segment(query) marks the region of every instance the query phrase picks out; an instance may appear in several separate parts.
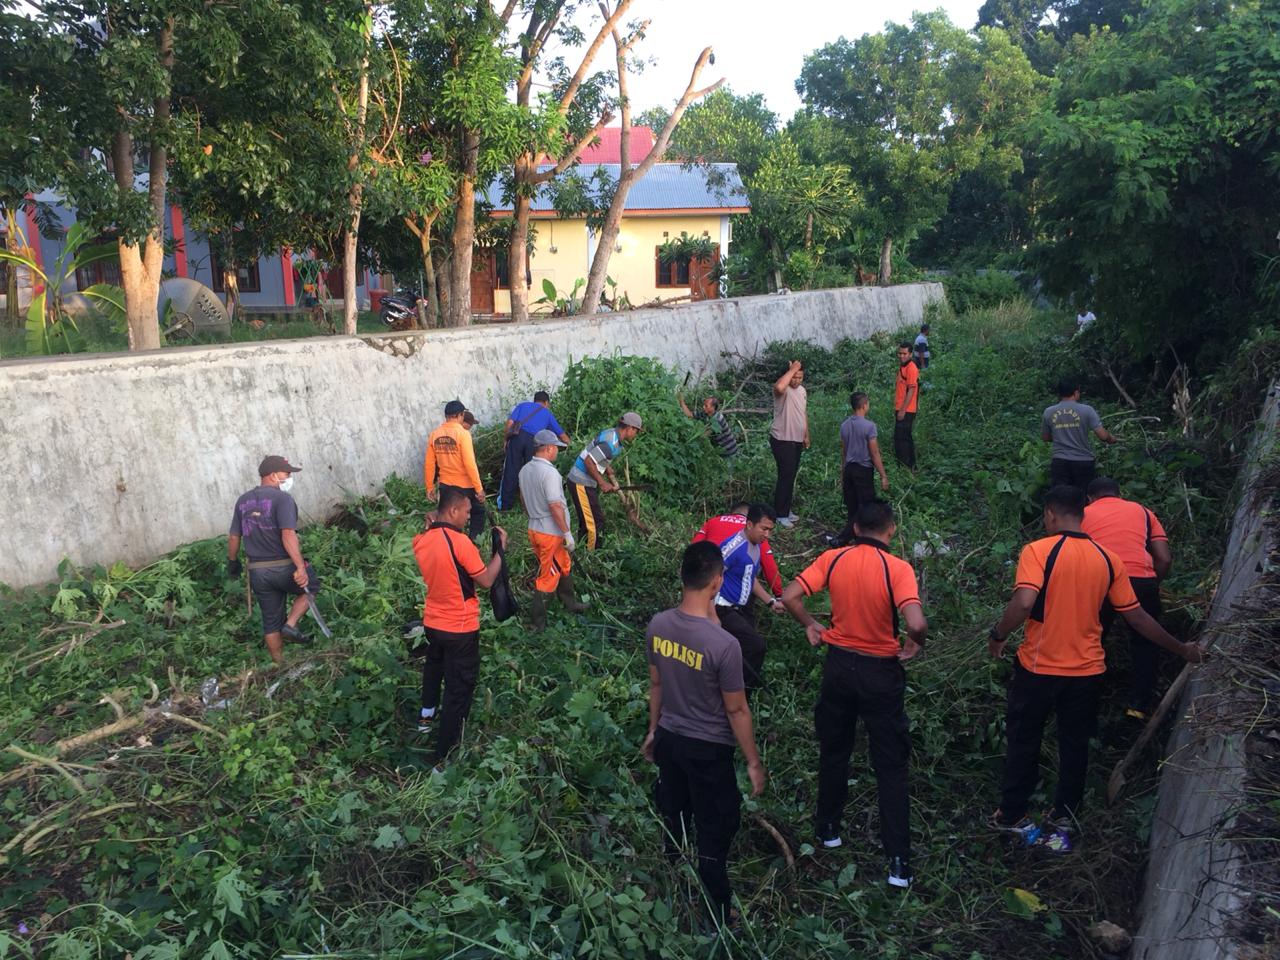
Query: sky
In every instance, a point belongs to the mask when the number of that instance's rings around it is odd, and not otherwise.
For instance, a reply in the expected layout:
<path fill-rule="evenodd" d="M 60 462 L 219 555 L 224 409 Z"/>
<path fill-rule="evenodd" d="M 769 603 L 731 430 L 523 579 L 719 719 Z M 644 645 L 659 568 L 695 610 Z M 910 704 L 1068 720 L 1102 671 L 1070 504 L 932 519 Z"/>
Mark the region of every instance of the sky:
<path fill-rule="evenodd" d="M 806 55 L 841 36 L 851 39 L 880 30 L 886 21 L 907 22 L 914 10 L 943 8 L 954 23 L 970 29 L 976 22 L 980 0 L 946 0 L 942 3 L 917 0 L 726 0 L 716 3 L 699 3 L 694 0 L 634 0 L 630 13 L 637 19 L 651 18 L 649 30 L 637 53 L 658 61 L 630 80 L 630 93 L 637 112 L 658 105 L 671 108 L 683 91 L 693 65 L 703 46 L 712 45 L 717 63 L 705 70 L 699 84 L 704 86 L 724 76 L 727 85 L 739 94 L 764 93 L 768 105 L 785 123 L 801 105 L 794 86 Z M 596 66 L 608 66 L 613 51 L 607 44 L 602 50 Z"/>

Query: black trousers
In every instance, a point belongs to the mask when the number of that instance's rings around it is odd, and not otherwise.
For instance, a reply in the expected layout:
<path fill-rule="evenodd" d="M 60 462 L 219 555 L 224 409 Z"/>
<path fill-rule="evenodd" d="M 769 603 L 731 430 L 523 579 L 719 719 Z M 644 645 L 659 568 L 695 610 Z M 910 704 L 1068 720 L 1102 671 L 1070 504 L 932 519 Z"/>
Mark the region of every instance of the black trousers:
<path fill-rule="evenodd" d="M 773 505 L 779 520 L 792 514 L 794 487 L 804 447 L 802 442 L 778 440 L 770 435 L 769 443 L 777 468 L 777 477 L 774 494 Z"/>
<path fill-rule="evenodd" d="M 825 658 L 821 690 L 814 711 L 816 733 L 819 746 L 818 792 L 815 822 L 818 828 L 840 825 L 848 793 L 849 764 L 854 747 L 857 721 L 861 720 L 866 727 L 870 760 L 876 776 L 881 836 L 885 855 L 910 858 L 908 768 L 911 746 L 904 701 L 905 671 L 897 659 L 864 656 L 831 646 Z"/>
<path fill-rule="evenodd" d="M 460 633 L 442 631 L 427 627 L 424 636 L 427 646 L 423 668 L 422 691 L 422 707 L 435 708 L 440 702 L 441 686 L 444 694 L 443 707 L 436 723 L 437 729 L 436 762 L 442 761 L 458 743 L 463 723 L 469 715 L 480 669 L 479 631 Z"/>
<path fill-rule="evenodd" d="M 905 413 L 901 419 L 895 419 L 894 436 L 893 440 L 895 456 L 898 462 L 911 469 L 916 467 L 916 456 L 913 435 L 913 427 L 916 413 Z"/>
<path fill-rule="evenodd" d="M 852 542 L 854 535 L 854 526 L 857 514 L 861 506 L 875 499 L 874 478 L 875 474 L 872 466 L 847 461 L 842 472 L 842 493 L 847 515 L 846 525 L 837 536 L 837 541 L 842 544 Z"/>
<path fill-rule="evenodd" d="M 532 458 L 534 451 L 533 436 L 521 429 L 516 435 L 508 440 L 505 448 L 503 469 L 496 509 L 507 510 L 514 506 L 518 499 L 518 479 L 520 471 Z"/>
<path fill-rule="evenodd" d="M 1096 729 L 1100 676 L 1057 676 L 1031 673 L 1015 660 L 1013 679 L 1009 688 L 1006 721 L 1008 749 L 1002 782 L 1001 811 L 1007 822 L 1014 822 L 1026 814 L 1030 798 L 1038 785 L 1042 737 L 1046 720 L 1051 712 L 1056 715 L 1059 770 L 1053 805 L 1057 815 L 1073 816 L 1079 808 L 1083 794 L 1087 769 L 1089 740 Z"/>
<path fill-rule="evenodd" d="M 483 530 L 486 518 L 484 504 L 473 489 L 453 486 L 441 483 L 439 486 L 441 491 L 448 490 L 455 491 L 467 497 L 471 502 L 468 534 L 473 541 Z"/>
<path fill-rule="evenodd" d="M 598 486 L 586 486 L 566 479 L 566 495 L 573 505 L 578 518 L 578 529 L 577 542 L 590 551 L 597 549 L 603 542 L 605 530 L 605 522 L 604 513 L 600 502 Z"/>
<path fill-rule="evenodd" d="M 1128 705 L 1145 712 L 1152 704 L 1154 699 L 1155 677 L 1157 666 L 1164 651 L 1130 628 L 1129 632 L 1130 666 Z M 1162 614 L 1162 604 L 1160 596 L 1158 578 L 1131 578 L 1130 582 L 1142 609 L 1158 622 Z M 1100 613 L 1104 640 L 1110 632 L 1116 617 L 1114 609 L 1107 600 Z"/>
<path fill-rule="evenodd" d="M 737 607 L 717 606 L 716 611 L 721 623 L 722 628 L 732 635 L 739 643 L 742 651 L 744 682 L 748 697 L 763 685 L 763 667 L 768 643 L 759 633 L 756 626 L 753 611 L 747 607 Z"/>
<path fill-rule="evenodd" d="M 1050 486 L 1066 485 L 1074 486 L 1082 490 L 1086 489 L 1088 485 L 1096 476 L 1096 460 L 1081 461 L 1052 458 L 1050 466 Z"/>
<path fill-rule="evenodd" d="M 730 906 L 731 891 L 727 870 L 727 857 L 731 843 L 739 827 L 741 796 L 738 790 L 734 765 L 734 747 L 676 734 L 659 727 L 655 734 L 654 755 L 658 768 L 658 779 L 655 788 L 655 803 L 664 820 L 668 856 L 674 856 L 690 832 L 695 834 L 699 874 L 714 908 L 725 913 Z"/>

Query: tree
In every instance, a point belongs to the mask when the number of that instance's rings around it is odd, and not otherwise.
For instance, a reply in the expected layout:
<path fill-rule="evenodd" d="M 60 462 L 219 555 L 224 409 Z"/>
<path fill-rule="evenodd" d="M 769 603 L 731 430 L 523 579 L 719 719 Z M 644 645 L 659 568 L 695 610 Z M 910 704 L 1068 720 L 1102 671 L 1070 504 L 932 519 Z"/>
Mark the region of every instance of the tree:
<path fill-rule="evenodd" d="M 346 221 L 343 232 L 343 294 L 344 334 L 353 335 L 357 332 L 357 304 L 356 299 L 358 250 L 357 246 L 361 216 L 364 179 L 360 174 L 360 167 L 367 147 L 366 136 L 370 80 L 370 53 L 372 45 L 373 3 L 365 2 L 358 21 L 354 25 L 362 40 L 357 71 L 354 116 L 349 140 L 351 144 L 347 167 L 350 179 L 347 195 Z"/>
<path fill-rule="evenodd" d="M 944 213 L 951 187 L 964 172 L 981 168 L 1004 178 L 1019 168 L 1022 157 L 1010 139 L 996 135 L 1028 121 L 1033 115 L 1043 81 L 1003 31 L 984 28 L 975 36 L 952 25 L 941 12 L 914 15 L 911 25 L 889 24 L 882 34 L 868 34 L 853 42 L 842 38 L 807 57 L 797 86 L 809 114 L 797 124 L 811 134 L 799 142 L 820 144 L 811 159 L 840 161 L 856 172 L 867 198 L 866 210 L 881 232 L 880 283 L 890 282 L 894 241 L 906 242 Z"/>
<path fill-rule="evenodd" d="M 521 67 L 516 83 L 516 104 L 527 110 L 532 121 L 525 149 L 514 160 L 510 192 L 512 201 L 512 226 L 506 247 L 510 279 L 511 315 L 513 321 L 528 320 L 529 294 L 526 282 L 529 228 L 533 199 L 539 188 L 567 171 L 613 116 L 613 107 L 605 95 L 602 76 L 587 76 L 598 52 L 629 7 L 632 0 L 618 0 L 611 11 L 602 9 L 603 21 L 571 76 L 561 58 L 553 62 L 554 91 L 535 113 L 532 109 L 533 82 L 540 59 L 548 41 L 557 34 L 572 44 L 581 34 L 576 28 L 560 29 L 563 21 L 576 9 L 572 0 L 534 0 L 528 4 L 528 21 L 520 37 Z"/>
<path fill-rule="evenodd" d="M 697 84 L 701 73 L 713 56 L 710 46 L 703 50 L 696 61 L 684 92 L 657 136 L 653 148 L 641 163 L 633 167 L 630 162 L 630 144 L 632 117 L 626 79 L 631 48 L 642 38 L 647 25 L 647 21 L 624 37 L 616 28 L 611 31 L 614 43 L 621 119 L 619 177 L 613 188 L 611 198 L 603 218 L 582 301 L 582 312 L 590 314 L 598 310 L 607 275 L 608 265 L 619 233 L 627 196 L 632 186 L 648 172 L 667 152 L 673 133 L 690 104 L 719 88 L 724 82 L 722 78 L 710 86 L 698 89 Z"/>
<path fill-rule="evenodd" d="M 1204 3 L 1193 0 L 1153 0 L 1143 17 L 1123 35 L 1105 31 L 1074 39 L 1060 68 L 1053 104 L 1039 127 L 1037 144 L 1044 154 L 1044 202 L 1038 213 L 1044 242 L 1036 257 L 1049 290 L 1088 305 L 1123 332 L 1134 357 L 1149 362 L 1171 346 L 1184 361 L 1209 367 L 1230 353 L 1256 321 L 1275 325 L 1277 297 L 1275 224 L 1280 221 L 1276 171 L 1280 169 L 1280 134 L 1275 123 L 1275 104 L 1280 101 L 1280 10 L 1272 3 Z"/>

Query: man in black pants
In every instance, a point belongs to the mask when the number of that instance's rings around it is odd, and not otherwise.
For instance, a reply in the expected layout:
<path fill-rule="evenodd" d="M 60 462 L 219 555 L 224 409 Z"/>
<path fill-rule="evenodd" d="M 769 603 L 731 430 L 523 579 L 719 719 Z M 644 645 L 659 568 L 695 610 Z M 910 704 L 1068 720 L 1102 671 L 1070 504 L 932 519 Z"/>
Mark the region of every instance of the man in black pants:
<path fill-rule="evenodd" d="M 919 370 L 912 356 L 912 345 L 901 342 L 896 352 L 900 364 L 895 384 L 895 416 L 894 449 L 896 460 L 913 471 L 916 465 L 916 458 L 913 435 L 914 422 L 918 409 L 920 383 Z"/>
<path fill-rule="evenodd" d="M 463 723 L 469 714 L 480 665 L 479 638 L 479 604 L 475 587 L 489 588 L 501 572 L 502 556 L 496 552 L 486 566 L 476 547 L 463 531 L 470 518 L 471 501 L 465 491 L 442 486 L 438 508 L 428 529 L 413 540 L 413 551 L 426 588 L 423 622 L 427 648 L 423 669 L 422 702 L 418 732 L 428 732 L 440 713 L 434 762 L 439 767 L 459 741 Z M 503 548 L 507 539 L 505 531 L 497 527 Z M 442 684 L 444 691 L 443 707 L 438 709 Z"/>
<path fill-rule="evenodd" d="M 778 524 L 784 527 L 792 527 L 800 518 L 793 512 L 794 487 L 803 451 L 810 447 L 810 439 L 807 415 L 807 392 L 803 384 L 805 372 L 802 361 L 794 359 L 773 384 L 773 419 L 770 427 L 769 442 L 777 470 L 773 504 Z"/>
<path fill-rule="evenodd" d="M 715 599 L 715 611 L 722 627 L 737 639 L 742 651 L 745 684 L 748 698 L 763 685 L 763 665 L 766 653 L 766 641 L 759 633 L 755 623 L 752 599 L 759 600 L 777 614 L 784 612 L 781 601 L 770 593 L 758 576 L 762 567 L 763 546 L 775 525 L 774 511 L 768 505 L 754 504 L 748 507 L 745 526 L 718 543 L 724 566 L 721 590 Z"/>
<path fill-rule="evenodd" d="M 1058 384 L 1059 402 L 1045 409 L 1042 416 L 1042 439 L 1052 444 L 1050 471 L 1050 486 L 1071 485 L 1084 491 L 1096 475 L 1096 462 L 1090 439 L 1091 433 L 1107 444 L 1114 444 L 1119 440 L 1103 427 L 1099 416 L 1094 408 L 1080 402 L 1081 393 L 1078 383 L 1073 378 L 1065 378 Z"/>
<path fill-rule="evenodd" d="M 869 419 L 869 399 L 866 393 L 854 392 L 849 397 L 852 414 L 841 424 L 840 431 L 842 458 L 842 490 L 847 516 L 845 527 L 835 536 L 826 536 L 826 542 L 832 546 L 844 546 L 853 540 L 856 519 L 860 506 L 875 499 L 874 476 L 878 472 L 882 492 L 890 488 L 879 450 L 877 425 Z"/>
<path fill-rule="evenodd" d="M 721 586 L 724 565 L 716 545 L 703 541 L 686 547 L 681 564 L 682 598 L 679 606 L 656 615 L 650 622 L 645 637 L 650 678 L 648 732 L 642 747 L 643 756 L 659 766 L 654 800 L 665 822 L 667 855 L 673 859 L 691 829 L 695 832 L 699 871 L 716 923 L 734 920 L 727 866 L 727 854 L 740 822 L 740 801 L 734 765 L 734 743 L 742 749 L 754 797 L 762 794 L 767 776 L 755 745 L 750 709 L 744 692 L 741 652 L 737 642 L 714 620 L 714 603 Z"/>
<path fill-rule="evenodd" d="M 849 769 L 858 719 L 866 725 L 870 758 L 876 776 L 881 837 L 888 864 L 887 884 L 903 890 L 911 885 L 908 775 L 910 748 L 909 724 L 905 711 L 905 672 L 902 664 L 921 652 L 927 629 L 914 572 L 909 564 L 889 553 L 888 545 L 896 529 L 890 504 L 877 500 L 861 506 L 856 519 L 854 546 L 825 551 L 784 590 L 782 600 L 790 614 L 804 626 L 811 645 L 828 644 L 821 690 L 814 712 L 819 751 L 818 792 L 815 820 L 817 838 L 827 848 L 841 847 L 840 827 L 848 790 Z M 826 629 L 804 609 L 804 598 L 825 588 L 830 593 L 832 626 Z M 900 618 L 905 620 L 907 638 L 899 643 Z"/>
<path fill-rule="evenodd" d="M 991 825 L 1058 854 L 1069 852 L 1085 785 L 1089 740 L 1096 726 L 1099 680 L 1105 669 L 1099 612 L 1105 600 L 1143 637 L 1189 661 L 1198 662 L 1203 654 L 1197 645 L 1178 642 L 1141 608 L 1131 587 L 1124 560 L 1083 533 L 1085 491 L 1062 484 L 1048 491 L 1042 520 L 1048 536 L 1025 545 L 1018 562 L 1015 590 L 1000 620 L 989 632 L 988 647 L 992 657 L 1002 658 L 1008 636 L 1026 621 L 1025 637 L 1018 650 L 1008 697 L 1006 721 L 1008 746 L 999 808 L 992 814 Z M 1028 803 L 1038 784 L 1043 728 L 1050 712 L 1057 714 L 1059 774 L 1052 807 L 1041 825 L 1027 815 Z"/>
<path fill-rule="evenodd" d="M 1161 616 L 1160 581 L 1166 577 L 1172 567 L 1172 557 L 1167 534 L 1156 515 L 1140 503 L 1122 499 L 1118 483 L 1103 476 L 1092 481 L 1087 488 L 1088 503 L 1085 509 L 1082 530 L 1094 540 L 1119 556 L 1129 572 L 1132 588 L 1142 608 L 1158 622 Z M 1155 675 L 1159 649 L 1135 631 L 1129 631 L 1130 681 L 1126 717 L 1145 722 L 1154 699 Z M 1115 618 L 1115 609 L 1107 602 L 1102 611 L 1103 642 L 1107 638 Z"/>

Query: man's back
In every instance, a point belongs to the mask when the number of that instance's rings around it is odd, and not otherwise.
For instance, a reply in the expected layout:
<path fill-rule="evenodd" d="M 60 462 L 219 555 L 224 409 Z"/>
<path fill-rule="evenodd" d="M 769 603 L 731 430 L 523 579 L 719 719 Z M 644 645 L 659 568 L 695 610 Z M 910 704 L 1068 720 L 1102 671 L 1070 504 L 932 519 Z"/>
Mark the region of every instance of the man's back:
<path fill-rule="evenodd" d="M 1042 419 L 1042 431 L 1052 442 L 1052 456 L 1058 459 L 1080 461 L 1091 461 L 1095 459 L 1090 434 L 1102 425 L 1100 419 L 1093 407 L 1074 400 L 1066 399 L 1045 409 Z"/>
<path fill-rule="evenodd" d="M 865 416 L 854 414 L 843 420 L 840 429 L 840 435 L 845 447 L 845 463 L 855 463 L 868 467 L 872 466 L 869 445 L 870 441 L 877 438 L 878 431 L 875 423 Z"/>
<path fill-rule="evenodd" d="M 706 618 L 691 616 L 674 607 L 653 617 L 646 632 L 648 661 L 658 672 L 662 687 L 662 700 L 659 726 L 673 733 L 701 740 L 732 745 L 736 742 L 723 703 L 723 693 L 744 690 L 741 649 L 737 641 L 717 624 Z"/>
<path fill-rule="evenodd" d="M 1156 574 L 1149 546 L 1151 541 L 1168 539 L 1166 532 L 1154 513 L 1138 503 L 1115 496 L 1100 497 L 1086 506 L 1082 528 L 1092 539 L 1120 557 L 1131 577 L 1153 578 Z"/>
<path fill-rule="evenodd" d="M 286 559 L 288 554 L 283 545 L 281 530 L 297 528 L 297 506 L 291 495 L 275 486 L 260 485 L 242 495 L 235 504 L 230 532 L 243 538 L 246 555 L 251 561 Z"/>
<path fill-rule="evenodd" d="M 550 505 L 559 502 L 563 506 L 567 506 L 561 477 L 554 464 L 544 458 L 534 456 L 521 470 L 519 476 L 519 487 L 529 520 L 528 529 L 557 536 L 563 533 L 552 516 Z"/>
<path fill-rule="evenodd" d="M 424 472 L 430 474 L 433 468 L 438 471 L 438 483 L 480 491 L 481 486 L 470 432 L 458 420 L 447 420 L 432 432 L 428 440 L 428 450 Z M 425 476 L 424 481 L 430 490 L 436 481 L 435 477 Z"/>

